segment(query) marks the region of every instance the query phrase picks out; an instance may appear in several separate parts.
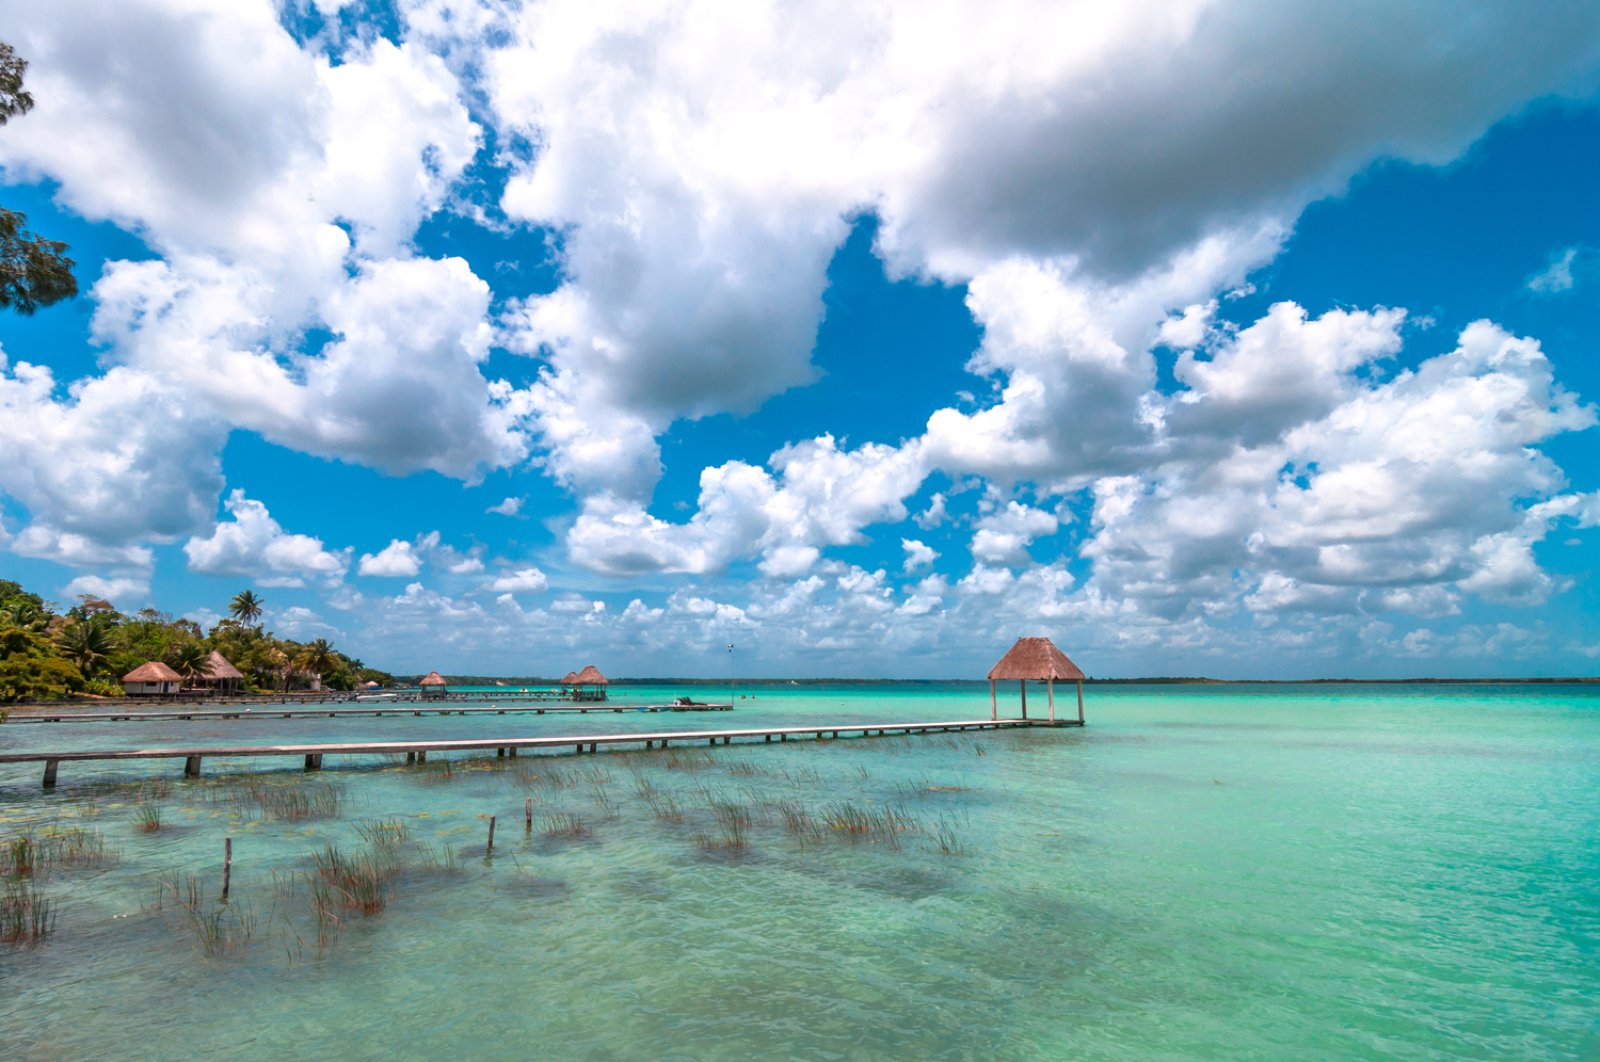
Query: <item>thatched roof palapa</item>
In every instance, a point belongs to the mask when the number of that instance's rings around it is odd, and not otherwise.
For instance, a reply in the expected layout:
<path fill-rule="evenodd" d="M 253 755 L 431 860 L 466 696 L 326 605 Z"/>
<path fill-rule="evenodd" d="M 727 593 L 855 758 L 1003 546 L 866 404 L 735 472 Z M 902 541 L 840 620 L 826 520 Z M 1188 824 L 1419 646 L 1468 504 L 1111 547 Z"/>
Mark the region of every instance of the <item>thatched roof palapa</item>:
<path fill-rule="evenodd" d="M 432 671 L 425 677 L 421 679 L 419 685 L 424 686 L 443 686 L 447 685 L 446 680 L 436 671 Z"/>
<path fill-rule="evenodd" d="M 593 664 L 584 667 L 575 677 L 576 684 L 583 685 L 608 685 L 609 681 Z"/>
<path fill-rule="evenodd" d="M 1046 637 L 1026 637 L 1018 640 L 1015 644 L 988 673 L 991 689 L 992 718 L 998 719 L 996 683 L 1002 680 L 1019 680 L 1022 719 L 1027 719 L 1027 694 L 1026 685 L 1028 681 L 1043 681 L 1047 683 L 1049 702 L 1049 720 L 1053 726 L 1056 722 L 1054 688 L 1056 680 L 1076 683 L 1078 704 L 1077 725 L 1083 724 L 1082 685 L 1086 675 Z"/>
<path fill-rule="evenodd" d="M 211 679 L 226 680 L 242 680 L 245 676 L 218 651 L 213 650 L 207 657 L 204 674 Z"/>
<path fill-rule="evenodd" d="M 988 673 L 988 680 L 1034 680 L 1081 681 L 1086 675 L 1046 637 L 1026 637 L 1019 640 Z"/>
<path fill-rule="evenodd" d="M 578 679 L 577 671 L 570 671 L 559 681 L 563 685 L 571 685 L 576 683 Z"/>
<path fill-rule="evenodd" d="M 159 661 L 150 661 L 140 666 L 127 674 L 123 678 L 123 683 L 144 683 L 181 682 L 181 676 L 169 666 Z"/>

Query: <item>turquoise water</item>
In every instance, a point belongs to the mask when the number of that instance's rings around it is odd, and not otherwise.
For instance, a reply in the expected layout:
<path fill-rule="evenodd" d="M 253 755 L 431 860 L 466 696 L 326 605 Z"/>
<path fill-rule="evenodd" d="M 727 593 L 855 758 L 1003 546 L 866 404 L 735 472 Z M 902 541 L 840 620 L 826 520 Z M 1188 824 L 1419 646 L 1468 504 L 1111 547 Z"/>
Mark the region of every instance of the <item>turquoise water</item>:
<path fill-rule="evenodd" d="M 1600 691 L 1576 687 L 1091 687 L 1086 728 L 500 760 L 464 757 L 442 764 L 239 773 L 207 760 L 205 779 L 184 783 L 173 764 L 63 768 L 57 791 L 41 792 L 37 767 L 0 768 L 0 835 L 88 827 L 116 851 L 108 865 L 41 871 L 36 889 L 57 904 L 56 932 L 36 948 L 0 947 L 0 1058 L 270 1057 L 317 1052 L 345 1057 L 796 1058 L 1600 1058 Z M 763 688 L 735 712 L 0 726 L 0 744 L 14 749 L 525 735 L 987 717 L 986 687 L 914 685 Z M 324 846 L 363 852 L 357 825 L 382 818 L 406 827 L 386 909 L 367 917 L 350 910 L 320 946 L 306 883 Z M 207 898 L 218 890 L 223 837 L 235 840 L 230 918 L 253 917 L 251 939 L 209 957 L 185 912 L 159 899 L 162 875 L 194 875 Z M 304 820 L 268 818 L 243 792 L 241 779 L 338 795 L 338 815 Z M 856 840 L 839 828 L 790 833 L 782 813 L 820 820 L 850 809 L 896 813 L 898 828 Z M 728 847 L 716 805 L 749 815 L 746 848 Z M 720 698 L 709 689 L 612 690 L 614 699 Z M 140 801 L 161 808 L 161 830 L 134 829 Z M 677 802 L 683 821 L 658 818 L 649 803 Z M 494 856 L 483 853 L 488 815 L 499 817 Z M 546 836 L 576 818 L 586 836 Z M 524 831 L 526 799 L 535 800 L 536 830 Z"/>

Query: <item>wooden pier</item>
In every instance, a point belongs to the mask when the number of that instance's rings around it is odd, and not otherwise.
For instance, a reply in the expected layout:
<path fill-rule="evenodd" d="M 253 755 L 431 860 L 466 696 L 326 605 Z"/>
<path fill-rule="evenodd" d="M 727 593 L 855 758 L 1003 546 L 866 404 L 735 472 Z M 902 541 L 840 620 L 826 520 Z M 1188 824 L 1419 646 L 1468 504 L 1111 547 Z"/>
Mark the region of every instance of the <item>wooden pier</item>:
<path fill-rule="evenodd" d="M 321 770 L 325 756 L 383 756 L 405 754 L 407 763 L 424 763 L 430 752 L 459 752 L 495 750 L 497 757 L 516 757 L 521 750 L 572 749 L 575 754 L 596 753 L 601 747 L 636 746 L 649 749 L 699 744 L 728 746 L 736 737 L 742 741 L 785 742 L 791 738 L 838 739 L 842 734 L 866 737 L 1082 725 L 1075 722 L 1055 723 L 1034 719 L 994 719 L 988 720 L 911 723 L 860 723 L 811 725 L 795 727 L 694 731 L 669 731 L 573 736 L 245 746 L 177 747 L 133 750 L 0 753 L 0 763 L 43 763 L 43 786 L 55 786 L 61 763 L 137 760 L 183 760 L 185 777 L 199 777 L 204 760 L 272 757 L 302 759 L 305 770 Z"/>
<path fill-rule="evenodd" d="M 2 725 L 30 723 L 178 720 L 220 720 L 406 716 L 448 716 L 567 713 L 686 712 L 731 711 L 733 705 L 716 703 L 628 705 L 608 703 L 601 704 L 561 705 L 495 704 L 485 707 L 438 706 L 425 708 L 391 706 L 367 708 L 248 708 L 146 711 L 135 709 L 94 712 L 68 712 L 48 711 L 11 715 Z"/>

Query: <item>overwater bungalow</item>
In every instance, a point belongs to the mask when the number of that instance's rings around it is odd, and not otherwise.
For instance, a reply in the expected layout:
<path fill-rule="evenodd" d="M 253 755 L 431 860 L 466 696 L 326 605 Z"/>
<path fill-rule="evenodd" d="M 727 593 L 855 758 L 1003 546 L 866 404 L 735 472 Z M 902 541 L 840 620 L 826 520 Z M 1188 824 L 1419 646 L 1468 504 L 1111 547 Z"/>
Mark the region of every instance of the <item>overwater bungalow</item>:
<path fill-rule="evenodd" d="M 1041 681 L 1046 683 L 1050 722 L 1056 722 L 1053 686 L 1055 681 L 1075 682 L 1077 694 L 1077 725 L 1083 725 L 1083 672 L 1046 637 L 1025 637 L 1018 640 L 1015 644 L 988 673 L 991 689 L 992 718 L 998 719 L 996 683 L 1003 680 L 1019 680 L 1022 718 L 1027 718 L 1026 682 Z"/>
<path fill-rule="evenodd" d="M 179 693 L 181 688 L 181 676 L 167 665 L 159 661 L 149 661 L 125 675 L 122 679 L 126 695 L 131 696 L 148 696 L 171 695 Z"/>
<path fill-rule="evenodd" d="M 432 671 L 420 681 L 420 695 L 424 698 L 445 698 L 448 692 L 446 680 L 436 671 Z"/>
<path fill-rule="evenodd" d="M 610 681 L 591 663 L 573 676 L 574 698 L 578 700 L 603 701 L 607 699 L 607 687 Z"/>
<path fill-rule="evenodd" d="M 193 685 L 200 688 L 219 692 L 236 693 L 242 689 L 244 675 L 218 651 L 213 650 L 207 658 L 204 671 L 192 679 Z"/>

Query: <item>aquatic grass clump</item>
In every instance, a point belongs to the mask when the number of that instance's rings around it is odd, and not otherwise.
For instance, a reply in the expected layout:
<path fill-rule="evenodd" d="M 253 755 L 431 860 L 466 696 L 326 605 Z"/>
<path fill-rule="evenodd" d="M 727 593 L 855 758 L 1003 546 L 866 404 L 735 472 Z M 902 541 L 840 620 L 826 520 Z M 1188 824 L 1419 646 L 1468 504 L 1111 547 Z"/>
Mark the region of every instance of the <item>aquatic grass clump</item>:
<path fill-rule="evenodd" d="M 576 786 L 579 782 L 578 772 L 567 770 L 555 764 L 524 761 L 518 764 L 514 771 L 521 786 L 530 792 L 542 789 L 564 789 Z"/>
<path fill-rule="evenodd" d="M 199 880 L 195 875 L 172 872 L 158 877 L 155 910 L 164 911 L 170 904 L 184 913 L 186 924 L 193 936 L 194 947 L 209 959 L 235 953 L 245 949 L 255 937 L 257 925 L 253 911 L 248 904 L 232 904 L 226 901 L 208 901 L 203 898 Z"/>
<path fill-rule="evenodd" d="M 152 802 L 146 801 L 138 804 L 135 809 L 134 828 L 139 831 L 148 833 L 159 831 L 162 825 L 162 811 L 159 805 Z"/>
<path fill-rule="evenodd" d="M 559 839 L 582 839 L 592 836 L 592 830 L 582 819 L 573 814 L 565 812 L 552 812 L 541 816 L 541 832 L 546 838 Z"/>
<path fill-rule="evenodd" d="M 102 832 L 78 827 L 50 828 L 41 834 L 18 834 L 0 841 L 0 876 L 18 879 L 35 877 L 53 870 L 81 869 L 106 865 L 117 860 L 117 852 L 109 846 Z"/>
<path fill-rule="evenodd" d="M 324 851 L 315 855 L 316 879 L 312 885 L 323 884 L 331 892 L 323 898 L 327 902 L 336 901 L 342 906 L 369 916 L 383 911 L 388 906 L 391 884 L 398 867 L 390 860 L 376 857 L 370 852 L 347 857 L 334 846 L 328 846 Z M 317 903 L 319 893 L 313 888 L 313 903 Z"/>
<path fill-rule="evenodd" d="M 339 788 L 327 782 L 312 782 L 289 787 L 252 783 L 248 783 L 245 788 L 246 795 L 266 818 L 294 821 L 337 817 L 342 803 L 342 794 Z"/>
<path fill-rule="evenodd" d="M 810 811 L 796 801 L 784 800 L 775 803 L 787 833 L 795 838 L 804 847 L 821 839 L 821 828 Z"/>
<path fill-rule="evenodd" d="M 696 833 L 696 842 L 702 850 L 714 849 L 741 852 L 749 848 L 749 830 L 753 823 L 753 818 L 748 807 L 728 801 L 715 801 L 711 806 L 717 829 L 716 835 L 701 831 Z"/>
<path fill-rule="evenodd" d="M 843 834 L 853 841 L 871 840 L 887 844 L 890 848 L 898 848 L 901 834 L 916 830 L 916 820 L 902 809 L 891 806 L 877 809 L 846 801 L 829 803 L 822 811 L 823 822 L 830 829 Z"/>
<path fill-rule="evenodd" d="M 452 761 L 448 759 L 441 759 L 418 765 L 408 776 L 422 785 L 444 785 L 455 781 L 458 773 Z"/>
<path fill-rule="evenodd" d="M 935 848 L 943 854 L 949 856 L 963 856 L 968 854 L 967 847 L 955 821 L 949 816 L 941 813 L 935 821 L 930 835 Z"/>
<path fill-rule="evenodd" d="M 32 883 L 9 883 L 0 895 L 0 943 L 21 946 L 31 946 L 39 944 L 54 930 L 56 913 L 53 902 L 40 894 Z"/>
<path fill-rule="evenodd" d="M 397 818 L 386 818 L 355 823 L 353 827 L 358 836 L 370 846 L 380 849 L 390 849 L 400 847 L 410 843 L 411 835 L 409 825 Z"/>

